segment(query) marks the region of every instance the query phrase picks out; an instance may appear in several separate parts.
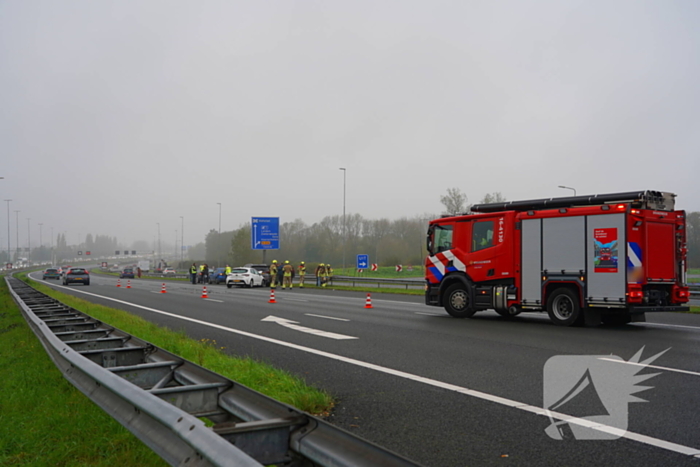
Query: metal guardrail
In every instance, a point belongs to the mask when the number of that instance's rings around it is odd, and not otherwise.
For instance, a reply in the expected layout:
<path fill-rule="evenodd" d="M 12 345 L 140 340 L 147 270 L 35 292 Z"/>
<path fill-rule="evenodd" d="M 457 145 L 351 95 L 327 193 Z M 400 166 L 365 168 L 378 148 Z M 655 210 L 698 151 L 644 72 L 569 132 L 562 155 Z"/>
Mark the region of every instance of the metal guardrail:
<path fill-rule="evenodd" d="M 692 299 L 700 298 L 700 285 L 690 285 L 689 287 L 690 291 L 690 295 Z"/>
<path fill-rule="evenodd" d="M 311 465 L 339 467 L 364 466 L 414 466 L 418 464 L 344 431 L 293 407 L 275 400 L 84 314 L 38 291 L 16 278 L 6 277 L 11 294 L 20 307 L 25 318 L 64 377 L 171 465 L 206 466 L 256 466 L 274 464 L 293 466 Z M 215 424 L 208 428 L 200 417 L 208 419 Z"/>
<path fill-rule="evenodd" d="M 332 276 L 330 280 L 331 285 L 336 284 L 350 284 L 354 288 L 358 284 L 375 284 L 379 289 L 383 285 L 386 287 L 396 288 L 398 286 L 405 286 L 406 290 L 410 288 L 424 288 L 425 284 L 425 278 L 408 278 L 404 279 L 382 278 L 370 278 L 347 276 Z"/>

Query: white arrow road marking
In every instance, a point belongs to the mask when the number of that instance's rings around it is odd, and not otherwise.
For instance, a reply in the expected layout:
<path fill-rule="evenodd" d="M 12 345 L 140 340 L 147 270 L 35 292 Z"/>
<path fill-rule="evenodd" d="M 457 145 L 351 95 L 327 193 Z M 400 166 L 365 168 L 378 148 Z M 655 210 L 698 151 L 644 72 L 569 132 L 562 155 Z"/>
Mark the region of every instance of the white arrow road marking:
<path fill-rule="evenodd" d="M 299 331 L 312 334 L 319 336 L 324 337 L 340 340 L 349 339 L 357 339 L 359 338 L 350 336 L 334 333 L 318 330 L 302 326 L 297 326 L 298 322 L 293 321 L 283 318 L 277 317 L 270 315 L 260 321 L 275 322 L 285 327 Z"/>

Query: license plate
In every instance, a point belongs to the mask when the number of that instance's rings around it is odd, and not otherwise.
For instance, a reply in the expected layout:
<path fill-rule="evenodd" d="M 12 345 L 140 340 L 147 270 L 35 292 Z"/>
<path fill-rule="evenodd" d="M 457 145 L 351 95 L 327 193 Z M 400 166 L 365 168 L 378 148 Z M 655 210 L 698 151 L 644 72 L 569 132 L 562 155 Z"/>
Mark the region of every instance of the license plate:
<path fill-rule="evenodd" d="M 237 283 L 242 282 L 242 280 L 233 280 L 233 282 Z"/>

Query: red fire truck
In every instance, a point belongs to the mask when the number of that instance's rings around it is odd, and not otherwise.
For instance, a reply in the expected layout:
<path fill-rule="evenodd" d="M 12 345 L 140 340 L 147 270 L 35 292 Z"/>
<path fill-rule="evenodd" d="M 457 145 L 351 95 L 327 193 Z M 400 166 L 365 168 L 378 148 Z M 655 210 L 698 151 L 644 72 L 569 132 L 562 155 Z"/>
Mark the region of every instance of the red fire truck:
<path fill-rule="evenodd" d="M 685 211 L 675 211 L 675 194 L 655 191 L 642 191 L 588 196 L 579 196 L 473 205 L 471 214 L 445 217 L 431 221 L 428 228 L 426 268 L 426 304 L 444 307 L 451 316 L 458 318 L 472 317 L 476 311 L 492 309 L 507 318 L 523 312 L 546 312 L 556 325 L 596 325 L 601 323 L 618 324 L 645 321 L 645 311 L 688 311 L 689 290 L 686 283 L 686 250 Z"/>

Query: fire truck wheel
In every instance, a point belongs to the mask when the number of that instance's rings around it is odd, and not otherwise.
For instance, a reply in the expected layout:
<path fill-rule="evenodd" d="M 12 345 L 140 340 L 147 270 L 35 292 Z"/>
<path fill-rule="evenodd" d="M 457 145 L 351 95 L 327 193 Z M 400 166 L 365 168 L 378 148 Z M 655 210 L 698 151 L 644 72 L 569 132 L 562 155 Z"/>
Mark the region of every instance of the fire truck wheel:
<path fill-rule="evenodd" d="M 568 326 L 578 324 L 583 316 L 577 295 L 572 289 L 566 287 L 562 287 L 553 291 L 550 296 L 547 303 L 547 311 L 551 320 L 555 325 Z"/>
<path fill-rule="evenodd" d="M 468 318 L 474 315 L 475 309 L 474 310 L 472 297 L 468 289 L 462 283 L 457 283 L 448 287 L 445 293 L 443 302 L 446 310 L 452 317 L 459 318 Z"/>

